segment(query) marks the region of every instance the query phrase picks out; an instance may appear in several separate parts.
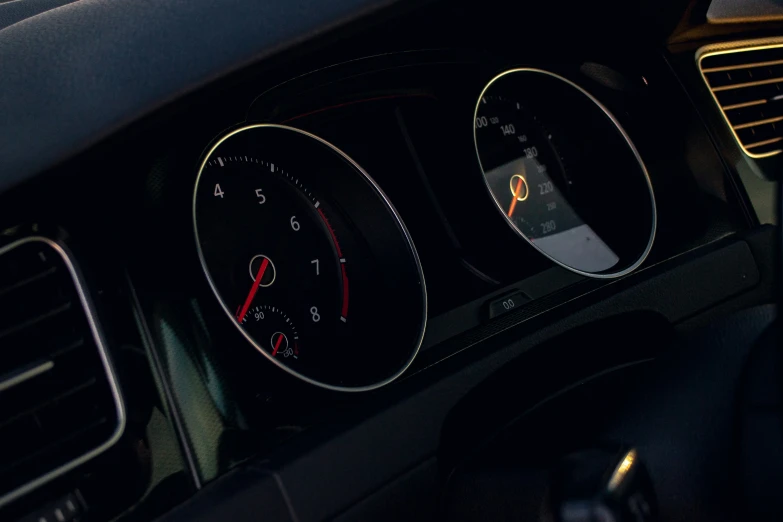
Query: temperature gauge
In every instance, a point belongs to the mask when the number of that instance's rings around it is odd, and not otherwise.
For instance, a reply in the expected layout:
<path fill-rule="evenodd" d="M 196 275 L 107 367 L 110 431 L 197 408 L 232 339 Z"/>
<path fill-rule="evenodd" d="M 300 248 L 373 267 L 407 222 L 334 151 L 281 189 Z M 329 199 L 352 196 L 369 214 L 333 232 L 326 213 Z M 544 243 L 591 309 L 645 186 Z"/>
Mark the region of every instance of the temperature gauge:
<path fill-rule="evenodd" d="M 282 309 L 269 305 L 262 305 L 249 309 L 241 321 L 242 326 L 250 332 L 256 339 L 269 339 L 263 347 L 271 356 L 286 359 L 299 360 L 299 334 L 290 317 Z"/>

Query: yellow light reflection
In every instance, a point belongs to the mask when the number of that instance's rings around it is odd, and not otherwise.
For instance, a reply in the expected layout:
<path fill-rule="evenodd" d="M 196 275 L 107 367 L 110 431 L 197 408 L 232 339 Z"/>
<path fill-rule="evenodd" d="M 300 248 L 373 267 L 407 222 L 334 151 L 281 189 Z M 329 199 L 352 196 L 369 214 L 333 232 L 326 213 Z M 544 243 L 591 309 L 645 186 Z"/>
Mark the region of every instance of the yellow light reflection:
<path fill-rule="evenodd" d="M 620 485 L 631 469 L 637 457 L 636 450 L 632 449 L 626 453 L 626 454 L 622 461 L 618 465 L 612 474 L 607 487 L 608 491 L 614 491 Z"/>

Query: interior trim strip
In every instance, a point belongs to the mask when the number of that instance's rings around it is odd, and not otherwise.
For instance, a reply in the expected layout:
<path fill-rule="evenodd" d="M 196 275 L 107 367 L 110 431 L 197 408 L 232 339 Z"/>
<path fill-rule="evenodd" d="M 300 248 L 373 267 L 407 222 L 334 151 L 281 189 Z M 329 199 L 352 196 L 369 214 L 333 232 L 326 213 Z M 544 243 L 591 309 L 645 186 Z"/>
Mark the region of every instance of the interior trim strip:
<path fill-rule="evenodd" d="M 184 424 L 182 413 L 176 400 L 155 343 L 141 304 L 131 277 L 126 271 L 125 276 L 130 295 L 135 320 L 140 332 L 142 343 L 149 356 L 151 362 L 150 366 L 154 376 L 158 389 L 161 390 L 164 401 L 164 414 L 169 416 L 178 441 L 178 448 L 181 452 L 184 463 L 190 474 L 194 487 L 198 490 L 202 488 L 203 484 L 200 477 L 199 470 Z"/>

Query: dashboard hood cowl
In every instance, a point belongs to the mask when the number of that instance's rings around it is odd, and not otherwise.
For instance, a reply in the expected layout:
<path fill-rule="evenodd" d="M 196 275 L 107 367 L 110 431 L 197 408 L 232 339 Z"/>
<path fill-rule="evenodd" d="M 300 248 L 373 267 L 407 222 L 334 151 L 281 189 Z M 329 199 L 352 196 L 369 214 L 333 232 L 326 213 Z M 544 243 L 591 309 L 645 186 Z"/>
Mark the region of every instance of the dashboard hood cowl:
<path fill-rule="evenodd" d="M 65 160 L 122 127 L 174 99 L 214 79 L 337 26 L 394 3 L 394 0 L 265 0 L 261 1 L 231 0 L 80 0 L 31 17 L 0 30 L 0 192 Z"/>

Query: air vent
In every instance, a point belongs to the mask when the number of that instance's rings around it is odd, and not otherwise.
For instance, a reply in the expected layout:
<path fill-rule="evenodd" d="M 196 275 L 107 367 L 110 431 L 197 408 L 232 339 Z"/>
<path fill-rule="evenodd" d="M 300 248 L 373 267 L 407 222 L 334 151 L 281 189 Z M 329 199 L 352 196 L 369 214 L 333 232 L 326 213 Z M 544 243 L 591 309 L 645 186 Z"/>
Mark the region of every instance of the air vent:
<path fill-rule="evenodd" d="M 783 152 L 783 44 L 715 51 L 703 50 L 699 55 L 698 62 L 703 76 L 733 133 L 747 155 L 754 158 L 768 157 Z"/>
<path fill-rule="evenodd" d="M 124 412 L 120 395 L 104 346 L 76 271 L 65 252 L 57 243 L 43 237 L 30 237 L 0 248 L 0 506 L 83 463 L 111 446 L 120 436 L 124 427 Z"/>

